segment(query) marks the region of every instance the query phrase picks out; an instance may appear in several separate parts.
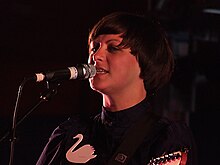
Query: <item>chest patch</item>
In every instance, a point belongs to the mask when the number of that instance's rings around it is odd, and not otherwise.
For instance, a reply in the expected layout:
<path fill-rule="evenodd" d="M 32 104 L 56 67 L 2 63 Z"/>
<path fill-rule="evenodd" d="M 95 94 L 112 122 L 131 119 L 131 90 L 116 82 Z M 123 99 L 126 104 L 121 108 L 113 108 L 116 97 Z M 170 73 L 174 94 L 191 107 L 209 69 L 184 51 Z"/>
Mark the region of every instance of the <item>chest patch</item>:
<path fill-rule="evenodd" d="M 77 135 L 76 136 L 72 138 L 74 139 L 78 139 L 76 143 L 74 144 L 73 145 L 66 153 L 66 157 L 69 162 L 76 163 L 85 163 L 92 159 L 96 157 L 98 155 L 94 155 L 95 150 L 94 147 L 89 144 L 86 144 L 76 150 L 75 149 L 80 143 L 83 139 L 83 135 L 81 134 L 79 134 Z"/>

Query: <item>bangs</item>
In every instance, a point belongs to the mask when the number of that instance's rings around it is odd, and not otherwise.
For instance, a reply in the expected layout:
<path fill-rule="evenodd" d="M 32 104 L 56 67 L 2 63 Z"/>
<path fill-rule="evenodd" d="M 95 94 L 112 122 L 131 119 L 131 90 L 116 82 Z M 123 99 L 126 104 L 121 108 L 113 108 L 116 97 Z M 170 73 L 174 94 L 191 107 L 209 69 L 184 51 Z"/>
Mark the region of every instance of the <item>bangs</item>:
<path fill-rule="evenodd" d="M 103 22 L 101 22 L 91 30 L 89 37 L 89 43 L 94 40 L 100 35 L 107 34 L 118 34 L 122 33 L 122 38 L 123 36 L 126 31 L 126 29 L 121 26 L 120 27 L 117 23 L 106 21 Z"/>

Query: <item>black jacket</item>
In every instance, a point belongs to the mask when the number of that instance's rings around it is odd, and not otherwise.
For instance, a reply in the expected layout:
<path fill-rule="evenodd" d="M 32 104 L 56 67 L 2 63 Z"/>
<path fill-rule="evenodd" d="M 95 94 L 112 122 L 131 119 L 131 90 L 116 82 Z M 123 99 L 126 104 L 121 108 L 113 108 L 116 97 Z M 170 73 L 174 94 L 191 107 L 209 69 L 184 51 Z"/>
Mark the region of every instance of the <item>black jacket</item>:
<path fill-rule="evenodd" d="M 76 116 L 69 119 L 54 130 L 37 163 L 37 165 L 61 165 L 76 164 L 80 161 L 90 165 L 105 165 L 114 153 L 114 152 L 120 144 L 125 133 L 133 124 L 140 120 L 141 116 L 149 114 L 145 112 L 150 111 L 149 103 L 145 100 L 140 103 L 132 107 L 122 111 L 114 112 L 110 112 L 102 108 L 102 112 L 94 117 L 87 119 L 80 116 Z M 187 155 L 187 165 L 196 165 L 196 149 L 191 131 L 185 123 L 171 121 L 166 118 L 162 118 L 157 122 L 157 127 L 164 127 L 151 138 L 147 137 L 145 139 L 138 148 L 129 162 L 128 165 L 147 165 L 152 158 L 160 157 L 164 154 L 169 154 L 186 148 L 189 150 Z M 79 148 L 84 149 L 83 153 L 77 154 Z M 68 151 L 69 156 L 65 157 Z M 77 134 L 79 138 L 74 138 Z M 70 156 L 69 161 L 66 159 Z M 134 140 L 135 138 L 135 131 L 134 133 Z M 82 154 L 88 154 L 85 156 Z"/>

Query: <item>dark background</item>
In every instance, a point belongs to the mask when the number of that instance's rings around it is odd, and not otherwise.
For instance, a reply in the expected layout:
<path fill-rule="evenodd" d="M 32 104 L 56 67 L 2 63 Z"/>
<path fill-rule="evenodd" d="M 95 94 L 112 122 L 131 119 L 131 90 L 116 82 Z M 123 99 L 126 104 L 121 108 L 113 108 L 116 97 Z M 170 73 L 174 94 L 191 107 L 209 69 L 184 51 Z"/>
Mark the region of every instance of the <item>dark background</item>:
<path fill-rule="evenodd" d="M 87 62 L 87 39 L 89 30 L 101 17 L 114 11 L 128 11 L 143 14 L 149 13 L 158 17 L 161 21 L 167 31 L 174 50 L 176 62 L 176 69 L 170 84 L 163 88 L 155 99 L 155 105 L 160 113 L 171 118 L 185 120 L 192 129 L 194 134 L 198 149 L 199 165 L 217 164 L 219 152 L 219 128 L 218 124 L 220 111 L 219 95 L 220 91 L 219 87 L 220 45 L 220 14 L 204 12 L 204 9 L 211 8 L 220 9 L 220 4 L 218 0 L 143 0 L 136 1 L 128 0 L 115 0 L 107 1 L 95 0 L 91 1 L 57 0 L 19 0 L 15 1 L 9 0 L 0 0 L 0 68 L 1 72 L 0 87 L 0 164 L 4 165 L 9 163 L 10 147 L 10 143 L 8 137 L 2 138 L 11 127 L 13 114 L 19 86 L 25 77 L 37 72 L 68 67 Z M 30 165 L 35 164 L 53 129 L 59 124 L 76 112 L 80 112 L 86 115 L 97 113 L 101 110 L 101 96 L 91 90 L 87 80 L 72 80 L 70 81 L 64 81 L 58 89 L 57 93 L 49 102 L 44 102 L 31 113 L 16 129 L 17 139 L 15 147 L 14 164 L 19 165 L 24 164 Z M 26 83 L 22 91 L 20 103 L 18 110 L 18 119 L 24 116 L 40 99 L 41 94 L 46 90 L 46 83 L 36 83 L 31 81 Z"/>

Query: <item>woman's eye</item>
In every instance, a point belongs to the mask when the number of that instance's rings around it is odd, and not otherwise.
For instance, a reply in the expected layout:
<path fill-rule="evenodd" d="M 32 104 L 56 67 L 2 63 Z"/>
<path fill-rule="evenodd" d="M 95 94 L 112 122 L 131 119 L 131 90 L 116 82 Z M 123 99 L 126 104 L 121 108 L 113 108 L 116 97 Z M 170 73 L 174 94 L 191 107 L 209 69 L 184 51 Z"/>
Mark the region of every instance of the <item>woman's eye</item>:
<path fill-rule="evenodd" d="M 107 50 L 111 53 L 113 53 L 120 50 L 121 49 L 117 46 L 108 46 Z"/>
<path fill-rule="evenodd" d="M 91 53 L 89 54 L 93 54 L 97 52 L 97 51 L 100 47 L 100 43 L 96 43 L 96 45 L 95 43 L 93 48 L 91 48 Z"/>
<path fill-rule="evenodd" d="M 97 47 L 96 49 L 95 47 L 91 49 L 92 54 L 93 54 L 97 51 Z"/>

